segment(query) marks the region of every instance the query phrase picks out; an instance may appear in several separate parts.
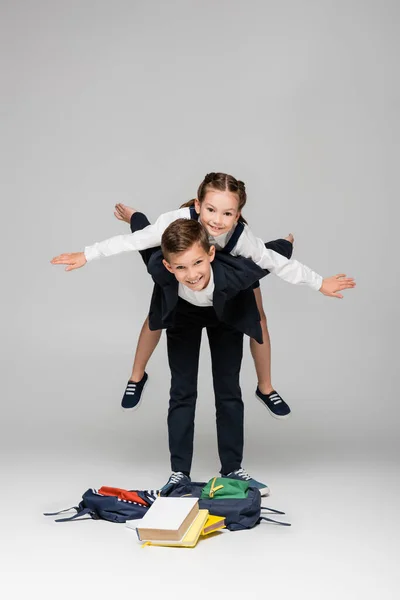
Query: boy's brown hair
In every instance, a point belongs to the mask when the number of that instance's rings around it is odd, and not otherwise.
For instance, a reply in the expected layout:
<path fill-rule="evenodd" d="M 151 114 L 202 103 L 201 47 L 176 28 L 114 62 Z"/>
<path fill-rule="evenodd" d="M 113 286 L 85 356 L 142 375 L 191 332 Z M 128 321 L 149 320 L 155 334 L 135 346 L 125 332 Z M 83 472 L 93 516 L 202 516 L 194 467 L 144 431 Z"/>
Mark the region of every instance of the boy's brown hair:
<path fill-rule="evenodd" d="M 167 227 L 162 236 L 161 241 L 161 247 L 164 258 L 167 260 L 169 255 L 183 252 L 192 247 L 194 243 L 199 243 L 206 253 L 210 253 L 210 244 L 206 230 L 199 222 L 193 219 L 185 219 L 181 218 L 176 220 Z"/>

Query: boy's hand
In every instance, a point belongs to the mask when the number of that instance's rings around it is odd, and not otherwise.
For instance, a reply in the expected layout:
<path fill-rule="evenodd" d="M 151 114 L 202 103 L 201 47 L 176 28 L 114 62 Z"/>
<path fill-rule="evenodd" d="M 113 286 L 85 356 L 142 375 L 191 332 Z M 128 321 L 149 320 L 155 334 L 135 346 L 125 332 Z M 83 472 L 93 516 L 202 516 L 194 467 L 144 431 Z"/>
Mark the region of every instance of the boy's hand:
<path fill-rule="evenodd" d="M 344 274 L 339 274 L 337 275 L 323 279 L 322 285 L 319 291 L 324 295 L 332 297 L 343 298 L 343 295 L 337 292 L 347 289 L 354 288 L 356 284 L 354 278 L 348 277 Z"/>
<path fill-rule="evenodd" d="M 58 256 L 53 258 L 51 261 L 52 264 L 63 264 L 70 265 L 64 271 L 70 271 L 82 267 L 86 264 L 87 260 L 86 260 L 84 252 L 78 252 L 76 253 L 62 254 Z"/>

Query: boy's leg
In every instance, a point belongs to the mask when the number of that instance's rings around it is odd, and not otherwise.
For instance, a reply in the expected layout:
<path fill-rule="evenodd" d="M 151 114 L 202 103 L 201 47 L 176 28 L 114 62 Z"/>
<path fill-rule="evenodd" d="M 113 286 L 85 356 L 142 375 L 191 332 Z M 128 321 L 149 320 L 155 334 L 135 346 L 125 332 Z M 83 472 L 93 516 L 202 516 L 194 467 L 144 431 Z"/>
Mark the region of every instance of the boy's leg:
<path fill-rule="evenodd" d="M 209 340 L 212 364 L 213 383 L 215 395 L 218 450 L 221 462 L 221 474 L 227 474 L 241 468 L 243 453 L 243 404 L 239 380 L 243 349 L 243 334 L 220 322 L 218 326 L 206 328 Z"/>
<path fill-rule="evenodd" d="M 167 328 L 167 339 L 168 359 L 171 372 L 171 380 L 170 399 L 167 423 L 168 427 L 169 445 L 171 460 L 171 469 L 175 472 L 181 472 L 189 476 L 190 474 L 193 452 L 194 426 L 195 410 L 197 395 L 197 385 L 199 357 L 202 328 L 199 326 Z"/>
<path fill-rule="evenodd" d="M 252 486 L 258 488 L 263 497 L 270 493 L 269 488 L 266 484 L 254 479 L 242 468 L 243 446 L 243 406 L 239 381 L 243 344 L 243 334 L 220 323 L 219 327 L 207 328 L 211 351 L 214 388 L 215 392 L 217 424 L 218 447 L 221 463 L 221 475 L 247 482 Z"/>

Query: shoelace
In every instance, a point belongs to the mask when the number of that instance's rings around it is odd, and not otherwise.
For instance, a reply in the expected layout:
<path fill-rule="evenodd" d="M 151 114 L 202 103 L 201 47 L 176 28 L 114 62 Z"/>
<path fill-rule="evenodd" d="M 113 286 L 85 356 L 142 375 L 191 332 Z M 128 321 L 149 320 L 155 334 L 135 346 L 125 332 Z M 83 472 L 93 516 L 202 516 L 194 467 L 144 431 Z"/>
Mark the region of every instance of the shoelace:
<path fill-rule="evenodd" d="M 275 405 L 282 402 L 282 398 L 275 392 L 269 396 L 270 399 L 273 403 Z"/>
<path fill-rule="evenodd" d="M 134 395 L 135 393 L 135 389 L 137 384 L 133 382 L 129 382 L 126 389 L 126 395 Z"/>
<path fill-rule="evenodd" d="M 186 476 L 182 473 L 180 472 L 173 472 L 170 477 L 168 483 L 178 483 L 180 480 Z"/>
<path fill-rule="evenodd" d="M 242 479 L 247 481 L 252 479 L 252 477 L 242 468 L 234 472 L 235 474 L 242 478 Z"/>

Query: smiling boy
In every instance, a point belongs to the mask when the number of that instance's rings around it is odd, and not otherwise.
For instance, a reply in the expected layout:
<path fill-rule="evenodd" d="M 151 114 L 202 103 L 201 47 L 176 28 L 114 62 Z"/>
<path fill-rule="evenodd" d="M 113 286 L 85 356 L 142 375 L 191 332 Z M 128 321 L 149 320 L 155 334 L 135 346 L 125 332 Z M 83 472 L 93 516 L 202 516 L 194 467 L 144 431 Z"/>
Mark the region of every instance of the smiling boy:
<path fill-rule="evenodd" d="M 239 381 L 243 347 L 243 333 L 248 334 L 262 344 L 259 316 L 251 285 L 267 274 L 251 261 L 219 253 L 216 258 L 215 247 L 210 244 L 206 230 L 195 220 L 179 219 L 170 225 L 162 236 L 161 253 L 152 251 L 150 256 L 144 257 L 155 284 L 149 315 L 150 329 L 166 328 L 168 357 L 171 374 L 170 400 L 168 414 L 168 427 L 172 474 L 167 485 L 190 477 L 193 449 L 194 427 L 199 357 L 202 329 L 206 329 L 210 347 L 214 391 L 215 395 L 217 438 L 222 475 L 249 480 L 266 496 L 269 492 L 268 486 L 251 478 L 242 468 L 243 446 L 243 404 Z"/>

